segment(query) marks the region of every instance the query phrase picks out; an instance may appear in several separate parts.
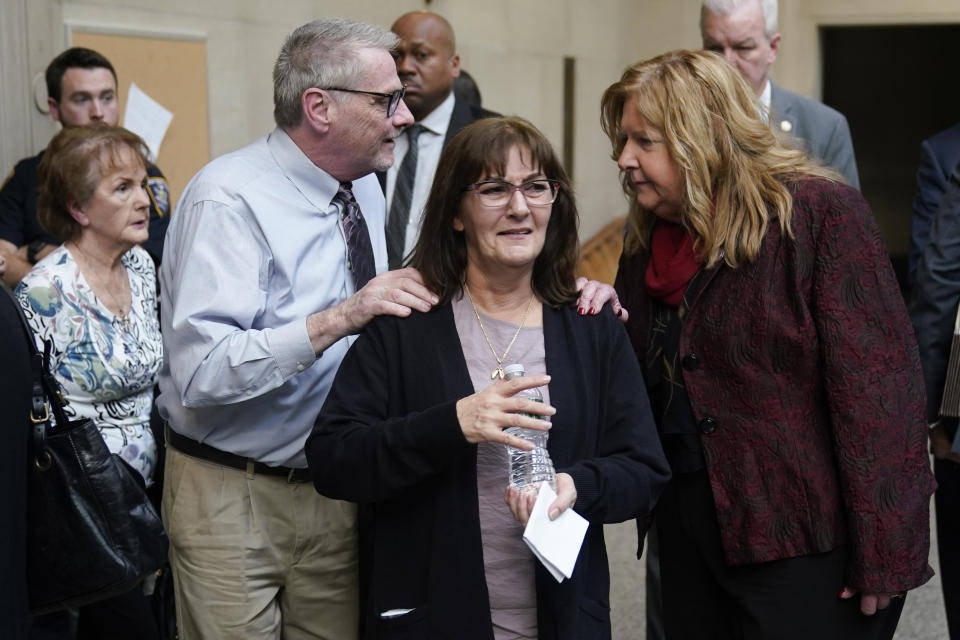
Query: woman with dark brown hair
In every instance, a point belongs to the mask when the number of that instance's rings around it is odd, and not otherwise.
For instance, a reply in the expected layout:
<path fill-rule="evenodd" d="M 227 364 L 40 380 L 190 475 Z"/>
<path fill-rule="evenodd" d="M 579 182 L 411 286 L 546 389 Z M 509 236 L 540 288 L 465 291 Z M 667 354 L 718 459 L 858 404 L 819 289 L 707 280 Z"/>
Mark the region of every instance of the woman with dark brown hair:
<path fill-rule="evenodd" d="M 610 638 L 609 580 L 602 524 L 647 516 L 669 474 L 656 438 L 637 363 L 621 324 L 608 308 L 597 316 L 579 317 L 576 307 L 577 212 L 569 182 L 546 138 L 524 119 L 506 118 L 477 121 L 459 133 L 442 154 L 412 262 L 441 301 L 432 311 L 403 318 L 378 318 L 366 328 L 345 358 L 305 449 L 315 485 L 324 495 L 360 503 L 362 576 L 365 635 L 370 638 Z M 572 578 L 559 584 L 525 547 L 521 534 L 536 495 L 507 489 L 507 445 L 528 450 L 530 443 L 504 431 L 507 427 L 545 428 L 545 416 L 550 416 L 548 450 L 557 471 L 557 499 L 548 507 L 552 518 L 571 506 L 590 523 Z M 497 379 L 507 363 L 522 363 L 529 376 L 512 380 Z M 518 391 L 542 385 L 544 404 L 513 397 Z"/>
<path fill-rule="evenodd" d="M 929 500 L 933 486 L 927 454 L 922 381 L 913 335 L 887 253 L 867 204 L 860 193 L 774 136 L 750 87 L 720 56 L 709 52 L 678 51 L 632 65 L 602 96 L 602 117 L 631 207 L 615 289 L 630 314 L 626 326 L 642 367 L 664 448 L 674 475 L 656 511 L 666 637 L 675 640 L 707 638 L 873 639 L 893 637 L 906 591 L 928 580 Z"/>

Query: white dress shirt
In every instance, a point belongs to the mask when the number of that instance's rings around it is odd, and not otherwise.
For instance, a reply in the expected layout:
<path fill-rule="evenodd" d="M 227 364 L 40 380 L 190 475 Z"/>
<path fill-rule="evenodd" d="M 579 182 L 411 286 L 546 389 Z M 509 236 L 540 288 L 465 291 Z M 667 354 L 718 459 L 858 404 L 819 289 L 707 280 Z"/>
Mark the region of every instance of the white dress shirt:
<path fill-rule="evenodd" d="M 175 431 L 213 447 L 275 466 L 305 467 L 303 445 L 352 338 L 340 339 L 316 358 L 307 333 L 306 316 L 339 304 L 354 292 L 338 205 L 332 201 L 340 183 L 310 161 L 284 131 L 278 129 L 262 139 L 209 163 L 188 183 L 167 231 L 161 274 L 161 323 L 166 357 L 160 375 L 159 411 Z M 353 182 L 353 191 L 369 229 L 378 273 L 387 269 L 384 229 L 384 199 L 377 178 L 371 174 Z"/>
<path fill-rule="evenodd" d="M 771 111 L 772 85 L 768 79 L 762 92 L 759 97 L 760 102 L 763 108 L 760 116 L 765 120 L 769 122 Z"/>
<path fill-rule="evenodd" d="M 416 244 L 421 226 L 423 210 L 427 201 L 444 143 L 454 106 L 455 99 L 452 91 L 449 96 L 419 123 L 426 128 L 419 137 L 417 165 L 410 207 L 410 212 L 405 239 L 404 257 L 410 254 Z M 409 147 L 409 137 L 405 134 L 397 137 L 394 151 L 395 161 L 386 174 L 387 211 L 389 211 L 399 168 Z"/>

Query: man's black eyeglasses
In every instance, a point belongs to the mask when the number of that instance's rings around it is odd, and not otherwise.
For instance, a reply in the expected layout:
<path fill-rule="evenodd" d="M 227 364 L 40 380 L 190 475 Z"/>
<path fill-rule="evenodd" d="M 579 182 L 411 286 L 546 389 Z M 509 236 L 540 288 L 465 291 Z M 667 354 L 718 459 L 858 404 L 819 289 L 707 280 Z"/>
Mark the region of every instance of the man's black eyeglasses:
<path fill-rule="evenodd" d="M 376 92 L 359 90 L 342 88 L 326 88 L 325 91 L 339 91 L 351 93 L 370 95 L 387 99 L 387 118 L 392 117 L 395 113 L 401 100 L 405 97 L 406 86 L 402 86 L 401 88 L 393 92 L 389 93 Z"/>

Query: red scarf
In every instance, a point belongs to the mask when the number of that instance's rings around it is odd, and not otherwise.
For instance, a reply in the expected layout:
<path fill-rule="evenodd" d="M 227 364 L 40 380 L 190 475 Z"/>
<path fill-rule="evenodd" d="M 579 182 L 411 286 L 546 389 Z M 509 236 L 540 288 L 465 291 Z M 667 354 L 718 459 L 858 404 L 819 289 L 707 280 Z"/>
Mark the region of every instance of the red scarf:
<path fill-rule="evenodd" d="M 648 294 L 671 306 L 678 307 L 689 282 L 699 269 L 700 263 L 693 250 L 692 238 L 681 225 L 658 221 L 653 230 L 650 251 L 650 260 L 645 276 L 645 284 Z"/>

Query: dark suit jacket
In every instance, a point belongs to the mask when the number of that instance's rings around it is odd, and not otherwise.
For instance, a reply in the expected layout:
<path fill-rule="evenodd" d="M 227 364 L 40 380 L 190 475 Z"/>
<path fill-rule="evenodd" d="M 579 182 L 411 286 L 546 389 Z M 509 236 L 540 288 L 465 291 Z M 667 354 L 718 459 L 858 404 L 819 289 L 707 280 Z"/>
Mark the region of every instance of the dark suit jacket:
<path fill-rule="evenodd" d="M 362 583 L 370 586 L 363 602 L 365 638 L 493 639 L 481 546 L 476 479 L 476 447 L 465 440 L 457 419 L 455 401 L 474 393 L 450 307 L 447 303 L 426 314 L 414 312 L 408 319 L 382 315 L 369 324 L 343 360 L 305 451 L 317 490 L 329 497 L 360 502 Z M 579 317 L 573 307 L 554 310 L 544 307 L 543 328 L 551 402 L 556 409 L 547 446 L 557 471 L 572 475 L 578 493 L 574 509 L 591 522 L 572 577 L 558 584 L 538 562 L 536 572 L 539 638 L 609 639 L 609 578 L 602 525 L 648 514 L 670 475 L 658 440 L 638 365 L 621 324 L 609 310 L 595 317 Z M 379 612 L 395 608 L 415 608 L 412 612 L 393 620 L 379 620 Z"/>
<path fill-rule="evenodd" d="M 678 353 L 698 355 L 695 368 L 682 372 L 695 419 L 716 429 L 701 436 L 727 563 L 741 565 L 825 552 L 848 543 L 851 562 L 847 575 L 848 586 L 869 592 L 896 592 L 918 586 L 933 575 L 927 564 L 929 541 L 929 499 L 934 487 L 927 454 L 922 381 L 914 338 L 886 251 L 867 203 L 854 188 L 823 180 L 804 180 L 792 186 L 794 240 L 781 238 L 778 222 L 771 220 L 757 260 L 734 269 L 722 265 L 713 269 L 683 321 Z M 644 286 L 647 252 L 622 257 L 616 286 L 622 303 L 630 312 L 628 331 L 637 353 L 645 353 L 650 333 L 651 301 Z"/>
<path fill-rule="evenodd" d="M 799 147 L 816 159 L 840 173 L 851 186 L 860 189 L 859 179 L 849 127 L 846 118 L 839 112 L 819 102 L 781 88 L 771 82 L 771 125 L 777 132 L 786 133 L 800 141 Z M 789 131 L 784 127 L 783 122 L 789 122 Z"/>
<path fill-rule="evenodd" d="M 927 419 L 931 422 L 937 419 L 946 376 L 948 358 L 960 296 L 960 164 L 957 164 L 946 183 L 945 191 L 930 227 L 929 238 L 919 260 L 909 308 L 917 339 L 927 392 Z"/>
<path fill-rule="evenodd" d="M 916 274 L 918 263 L 930 236 L 930 227 L 946 188 L 947 181 L 953 168 L 960 162 L 960 123 L 959 123 L 921 142 L 921 157 L 917 172 L 917 189 L 913 203 L 913 211 L 911 219 L 911 241 L 909 259 L 909 281 L 913 286 L 916 282 Z"/>
<path fill-rule="evenodd" d="M 444 140 L 444 148 L 450 142 L 455 135 L 468 125 L 477 120 L 489 117 L 500 117 L 500 114 L 460 101 L 455 101 L 453 109 Z M 382 189 L 386 192 L 386 172 L 377 172 L 377 176 Z"/>
<path fill-rule="evenodd" d="M 499 113 L 494 112 L 463 102 L 455 101 L 453 110 L 444 142 L 444 147 L 448 144 L 456 134 L 460 132 L 466 126 L 477 120 L 490 117 L 500 117 Z"/>

